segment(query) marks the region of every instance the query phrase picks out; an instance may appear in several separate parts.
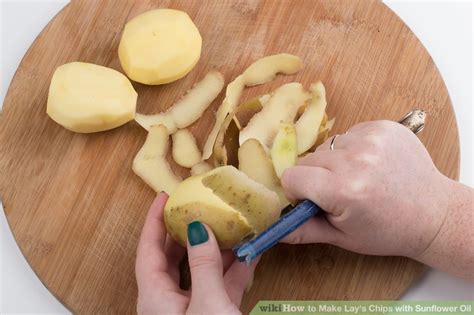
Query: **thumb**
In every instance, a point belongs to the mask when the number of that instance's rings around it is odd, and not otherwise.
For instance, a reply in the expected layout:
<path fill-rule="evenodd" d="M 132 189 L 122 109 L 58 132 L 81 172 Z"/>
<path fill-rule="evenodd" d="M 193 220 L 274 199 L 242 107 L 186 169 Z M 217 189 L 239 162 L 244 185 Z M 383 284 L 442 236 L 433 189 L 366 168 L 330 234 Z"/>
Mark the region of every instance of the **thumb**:
<path fill-rule="evenodd" d="M 251 287 L 253 280 L 254 276 L 254 272 L 258 262 L 261 256 L 260 256 L 249 265 L 245 262 L 241 262 L 236 259 L 225 274 L 224 279 L 226 287 L 226 290 L 232 303 L 239 307 L 244 293 L 246 291 Z"/>
<path fill-rule="evenodd" d="M 304 224 L 283 239 L 282 242 L 293 244 L 316 243 L 328 243 L 337 245 L 344 236 L 343 233 L 328 222 L 328 217 L 337 216 L 341 214 L 341 210 L 337 207 L 337 199 L 336 192 L 339 190 L 336 176 L 328 170 L 324 168 L 308 166 L 298 166 L 289 168 L 283 173 L 282 180 L 282 185 L 288 198 L 295 200 L 309 199 L 323 208 L 325 212 L 313 217 Z"/>
<path fill-rule="evenodd" d="M 338 198 L 337 194 L 339 190 L 338 179 L 332 172 L 327 169 L 318 167 L 301 165 L 303 166 L 296 166 L 286 169 L 282 176 L 281 183 L 287 197 L 291 200 L 298 200 L 309 199 L 318 205 L 327 212 L 337 216 L 341 214 L 337 206 L 337 202 Z"/>
<path fill-rule="evenodd" d="M 216 240 L 212 230 L 198 221 L 189 223 L 187 231 L 188 238 L 187 247 L 192 286 L 192 296 L 191 305 L 196 303 L 201 305 L 211 297 L 216 300 L 226 300 L 230 299 L 225 294 L 225 287 L 223 277 L 223 267 L 221 254 Z"/>
<path fill-rule="evenodd" d="M 330 224 L 324 214 L 319 214 L 321 215 L 317 215 L 306 222 L 301 226 L 280 241 L 284 243 L 295 244 L 322 243 L 327 243 L 337 245 L 344 236 L 342 232 Z"/>

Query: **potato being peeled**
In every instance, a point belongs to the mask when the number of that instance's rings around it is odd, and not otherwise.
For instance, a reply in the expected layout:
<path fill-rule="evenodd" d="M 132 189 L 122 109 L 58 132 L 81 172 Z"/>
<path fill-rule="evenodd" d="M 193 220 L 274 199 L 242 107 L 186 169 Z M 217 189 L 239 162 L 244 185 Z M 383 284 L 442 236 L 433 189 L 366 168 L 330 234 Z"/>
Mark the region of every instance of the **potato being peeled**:
<path fill-rule="evenodd" d="M 115 128 L 135 118 L 137 94 L 127 77 L 116 70 L 93 64 L 80 62 L 73 62 L 59 66 L 54 73 L 50 85 L 47 106 L 47 113 L 55 122 L 72 131 L 82 133 L 88 133 L 102 131 Z"/>
<path fill-rule="evenodd" d="M 135 17 L 126 24 L 119 45 L 119 57 L 122 67 L 129 78 L 140 83 L 152 85 L 165 84 L 180 79 L 193 69 L 200 58 L 202 39 L 198 29 L 186 12 L 172 9 L 154 9 L 146 12 Z"/>
<path fill-rule="evenodd" d="M 242 240 L 245 236 L 263 231 L 278 219 L 281 211 L 279 199 L 276 193 L 268 189 L 263 185 L 254 181 L 242 172 L 231 166 L 223 166 L 198 176 L 192 176 L 180 183 L 170 196 L 165 206 L 164 217 L 168 232 L 176 241 L 185 247 L 187 235 L 187 225 L 193 221 L 198 220 L 210 226 L 216 236 L 219 246 L 223 249 L 231 248 Z"/>

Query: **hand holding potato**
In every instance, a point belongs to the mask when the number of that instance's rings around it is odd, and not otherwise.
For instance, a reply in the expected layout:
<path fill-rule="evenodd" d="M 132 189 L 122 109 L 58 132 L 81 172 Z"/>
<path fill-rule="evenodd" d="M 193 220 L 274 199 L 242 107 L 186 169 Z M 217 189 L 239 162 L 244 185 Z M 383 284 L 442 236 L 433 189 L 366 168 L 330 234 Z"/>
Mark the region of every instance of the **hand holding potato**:
<path fill-rule="evenodd" d="M 192 290 L 180 290 L 178 263 L 184 256 L 186 250 L 173 241 L 171 237 L 167 235 L 163 219 L 163 208 L 168 198 L 165 193 L 160 193 L 149 210 L 143 229 L 137 252 L 136 269 L 136 274 L 139 292 L 137 308 L 138 314 L 240 314 L 239 307 L 244 290 L 252 279 L 256 263 L 248 266 L 235 260 L 231 251 L 220 252 L 215 237 L 211 230 L 199 222 L 195 221 L 188 226 L 188 236 L 187 249 L 192 281 Z"/>
<path fill-rule="evenodd" d="M 326 211 L 325 215 L 317 216 L 288 236 L 284 241 L 290 243 L 330 243 L 352 251 L 366 254 L 407 256 L 468 278 L 473 278 L 473 246 L 472 218 L 468 200 L 472 200 L 472 190 L 443 176 L 436 168 L 424 146 L 412 132 L 398 123 L 386 121 L 376 121 L 359 124 L 349 129 L 348 133 L 338 137 L 334 149 L 330 151 L 330 141 L 327 141 L 314 152 L 299 160 L 296 166 L 286 170 L 282 178 L 282 185 L 290 199 L 311 199 Z"/>

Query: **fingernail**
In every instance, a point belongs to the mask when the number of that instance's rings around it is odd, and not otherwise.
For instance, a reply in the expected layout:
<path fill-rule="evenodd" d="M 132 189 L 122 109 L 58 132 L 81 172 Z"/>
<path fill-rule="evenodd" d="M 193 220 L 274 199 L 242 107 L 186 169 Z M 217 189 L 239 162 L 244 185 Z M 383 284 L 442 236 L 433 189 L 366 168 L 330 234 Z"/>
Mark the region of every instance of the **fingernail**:
<path fill-rule="evenodd" d="M 207 242 L 209 238 L 208 235 L 207 231 L 202 223 L 198 221 L 194 221 L 189 224 L 188 223 L 187 233 L 188 239 L 191 246 L 193 246 L 201 244 Z"/>

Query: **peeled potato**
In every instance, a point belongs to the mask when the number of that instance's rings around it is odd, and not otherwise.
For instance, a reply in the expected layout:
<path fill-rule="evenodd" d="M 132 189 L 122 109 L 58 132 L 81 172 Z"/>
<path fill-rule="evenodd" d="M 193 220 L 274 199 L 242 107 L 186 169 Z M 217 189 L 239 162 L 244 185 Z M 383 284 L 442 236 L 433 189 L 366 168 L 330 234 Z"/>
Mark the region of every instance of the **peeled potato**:
<path fill-rule="evenodd" d="M 75 132 L 88 133 L 108 130 L 124 124 L 134 118 L 137 98 L 137 94 L 127 77 L 115 70 L 94 64 L 79 62 L 74 62 L 60 65 L 53 75 L 50 85 L 47 106 L 47 113 L 53 120 L 67 129 Z"/>
<path fill-rule="evenodd" d="M 281 123 L 277 134 L 274 140 L 271 150 L 271 158 L 278 178 L 281 178 L 284 170 L 296 164 L 297 156 L 297 138 L 296 134 L 295 127 L 292 123 Z"/>
<path fill-rule="evenodd" d="M 278 196 L 261 184 L 254 181 L 232 166 L 224 166 L 198 176 L 190 177 L 182 182 L 169 197 L 164 210 L 164 218 L 168 232 L 176 241 L 185 247 L 187 232 L 187 225 L 193 221 L 198 220 L 210 226 L 214 233 L 221 248 L 225 249 L 230 248 L 238 243 L 247 235 L 261 232 L 277 220 L 281 212 Z"/>
<path fill-rule="evenodd" d="M 125 26 L 119 46 L 119 57 L 122 67 L 129 78 L 140 83 L 152 85 L 165 84 L 180 79 L 193 69 L 198 61 L 201 53 L 202 39 L 198 29 L 186 12 L 172 9 L 154 9 L 146 12 L 130 20 Z"/>

